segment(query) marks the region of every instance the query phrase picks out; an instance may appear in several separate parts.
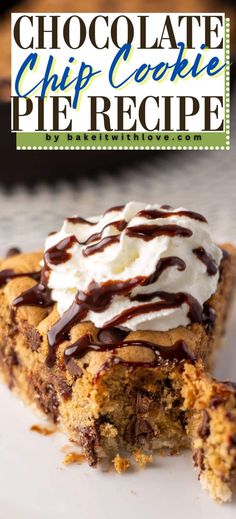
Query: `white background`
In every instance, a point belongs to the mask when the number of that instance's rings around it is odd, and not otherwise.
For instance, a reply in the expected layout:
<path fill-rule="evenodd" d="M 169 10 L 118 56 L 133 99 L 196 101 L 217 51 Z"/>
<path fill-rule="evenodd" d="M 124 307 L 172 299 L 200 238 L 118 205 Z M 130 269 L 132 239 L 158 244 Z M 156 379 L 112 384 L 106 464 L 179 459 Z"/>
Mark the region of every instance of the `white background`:
<path fill-rule="evenodd" d="M 96 77 L 82 95 L 81 102 L 78 110 L 68 109 L 68 122 L 61 127 L 65 128 L 73 117 L 73 132 L 89 131 L 90 125 L 90 102 L 87 96 L 106 96 L 112 99 L 115 95 L 136 96 L 137 108 L 145 96 L 160 96 L 160 106 L 159 111 L 154 102 L 148 106 L 148 114 L 147 121 L 150 128 L 155 126 L 158 117 L 160 118 L 162 130 L 164 118 L 164 105 L 161 96 L 196 96 L 200 100 L 201 96 L 212 95 L 224 95 L 224 72 L 215 77 L 210 77 L 204 74 L 198 78 L 179 79 L 174 83 L 167 79 L 157 82 L 151 79 L 140 84 L 136 84 L 132 81 L 122 89 L 115 89 L 110 86 L 108 80 L 108 74 L 111 63 L 118 50 L 109 38 L 110 45 L 109 49 L 99 50 L 93 47 L 88 37 L 80 49 L 74 50 L 67 47 L 63 41 L 62 34 L 63 26 L 66 20 L 72 13 L 59 13 L 59 42 L 61 46 L 61 50 L 23 50 L 18 47 L 13 38 L 12 43 L 12 95 L 15 95 L 14 80 L 21 64 L 26 58 L 30 52 L 39 52 L 40 60 L 36 71 L 30 73 L 24 87 L 27 91 L 43 77 L 50 52 L 56 59 L 56 65 L 53 71 L 61 76 L 68 63 L 70 56 L 76 57 L 77 65 L 72 64 L 72 77 L 76 77 L 82 61 L 93 66 L 95 70 L 102 70 L 103 74 Z M 144 63 L 154 66 L 162 62 L 175 63 L 178 53 L 177 49 L 168 49 L 169 40 L 163 40 L 164 49 L 138 49 L 140 38 L 138 19 L 138 14 L 130 13 L 126 15 L 132 19 L 135 30 L 135 34 L 133 43 L 134 51 L 128 65 L 125 61 L 121 66 L 116 78 L 124 78 L 128 76 L 137 68 Z M 163 29 L 166 15 L 162 13 L 153 13 L 148 15 L 147 29 L 148 43 L 152 45 L 156 38 L 160 39 Z M 188 50 L 186 56 L 192 65 L 200 49 L 200 45 L 205 42 L 203 18 L 200 26 L 194 20 L 194 43 L 197 48 Z M 35 39 L 35 46 L 37 46 L 37 24 L 35 18 L 33 30 L 28 20 L 24 20 L 22 27 L 22 43 L 28 45 L 33 35 Z M 177 43 L 186 41 L 185 20 L 178 27 L 178 19 L 181 13 L 172 13 L 171 18 Z M 25 132 L 33 131 L 37 126 L 37 106 L 36 103 L 32 114 L 21 118 L 22 122 L 21 129 Z M 202 108 L 196 116 L 189 117 L 188 131 L 202 131 L 204 125 L 204 114 Z M 204 56 L 203 66 L 209 62 L 210 58 L 217 55 L 223 64 L 225 62 L 224 49 L 202 51 Z M 178 99 L 173 99 L 172 119 L 173 129 L 179 130 L 179 110 Z M 52 127 L 52 106 L 49 98 L 45 105 L 46 130 L 50 131 Z M 132 126 L 132 122 L 137 118 L 137 131 L 145 131 L 139 122 L 137 109 L 132 108 L 131 122 L 126 115 L 125 123 L 127 131 Z M 111 128 L 115 131 L 117 127 L 117 107 L 114 99 L 110 111 Z M 104 44 L 106 36 L 110 34 L 102 20 L 99 26 L 98 37 L 98 43 Z M 126 43 L 126 22 L 122 19 L 119 26 L 120 44 Z M 79 14 L 85 21 L 88 27 L 95 14 Z M 219 27 L 219 39 L 216 40 L 213 32 L 212 43 L 220 41 L 224 34 L 224 28 Z M 75 44 L 77 31 L 77 24 L 73 22 L 72 26 L 73 41 Z M 51 29 L 50 14 L 46 13 L 45 28 Z M 120 13 L 109 13 L 109 26 Z M 18 17 L 23 13 L 12 14 L 12 21 L 13 27 Z M 59 93 L 59 95 L 73 95 L 73 89 Z M 51 35 L 47 34 L 45 41 L 51 46 Z M 102 117 L 100 130 L 104 131 Z M 23 98 L 22 112 L 25 108 L 25 102 Z M 218 120 L 222 119 L 222 110 Z M 61 124 L 65 122 L 62 115 Z M 62 99 L 62 107 L 65 105 Z M 216 128 L 220 125 L 216 123 Z"/>

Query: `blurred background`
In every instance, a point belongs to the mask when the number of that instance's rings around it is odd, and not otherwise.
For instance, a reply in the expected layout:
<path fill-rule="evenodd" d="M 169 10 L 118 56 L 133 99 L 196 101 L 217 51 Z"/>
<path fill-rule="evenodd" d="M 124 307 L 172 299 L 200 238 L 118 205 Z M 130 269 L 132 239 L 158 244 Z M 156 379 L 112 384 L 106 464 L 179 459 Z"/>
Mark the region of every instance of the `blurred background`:
<path fill-rule="evenodd" d="M 3 255 L 10 246 L 18 246 L 25 251 L 41 248 L 48 233 L 59 228 L 65 216 L 80 214 L 87 216 L 102 212 L 108 207 L 131 200 L 142 200 L 152 203 L 156 202 L 185 207 L 202 212 L 209 218 L 216 239 L 223 242 L 229 240 L 236 242 L 235 220 L 236 221 L 236 77 L 235 69 L 236 43 L 236 0 L 143 0 L 93 0 L 88 4 L 87 0 L 27 0 L 23 1 L 4 0 L 0 1 L 0 128 L 1 132 L 0 153 L 0 212 L 1 216 L 0 237 L 0 254 Z M 88 12 L 170 11 L 175 12 L 224 12 L 231 17 L 232 91 L 231 114 L 231 151 L 133 151 L 25 151 L 15 151 L 15 138 L 10 132 L 10 11 L 30 12 Z"/>

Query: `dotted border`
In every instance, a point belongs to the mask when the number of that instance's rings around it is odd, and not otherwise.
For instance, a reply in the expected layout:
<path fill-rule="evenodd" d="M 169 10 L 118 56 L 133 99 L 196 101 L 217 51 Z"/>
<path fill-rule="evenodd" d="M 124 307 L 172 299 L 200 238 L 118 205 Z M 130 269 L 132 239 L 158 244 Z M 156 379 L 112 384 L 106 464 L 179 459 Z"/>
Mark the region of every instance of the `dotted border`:
<path fill-rule="evenodd" d="M 230 150 L 230 66 L 227 66 L 225 72 L 225 116 L 226 144 L 225 148 L 226 150 Z M 230 18 L 226 18 L 225 23 L 225 39 L 226 37 L 225 46 L 225 59 L 226 63 L 230 64 Z"/>
<path fill-rule="evenodd" d="M 124 146 L 96 146 L 59 146 L 17 146 L 16 149 L 18 151 L 33 151 L 37 150 L 52 151 L 65 151 L 92 150 L 92 151 L 99 150 L 123 150 L 127 151 L 132 150 L 132 151 L 159 150 L 166 150 L 170 151 L 172 150 L 177 151 L 175 150 L 193 151 L 197 150 L 204 151 L 204 150 L 211 151 L 213 150 L 220 151 L 230 150 L 230 142 L 228 139 L 228 145 L 220 146 L 156 146 L 128 146 L 130 147 Z"/>
<path fill-rule="evenodd" d="M 224 146 L 16 146 L 16 150 L 56 150 L 54 151 L 63 150 L 138 150 L 136 151 L 143 150 L 183 150 L 187 151 L 196 150 L 205 150 L 209 151 L 214 150 L 221 151 L 230 150 L 230 64 L 231 60 L 230 51 L 230 18 L 225 18 L 225 61 L 228 65 L 225 69 L 225 137 L 226 141 Z"/>

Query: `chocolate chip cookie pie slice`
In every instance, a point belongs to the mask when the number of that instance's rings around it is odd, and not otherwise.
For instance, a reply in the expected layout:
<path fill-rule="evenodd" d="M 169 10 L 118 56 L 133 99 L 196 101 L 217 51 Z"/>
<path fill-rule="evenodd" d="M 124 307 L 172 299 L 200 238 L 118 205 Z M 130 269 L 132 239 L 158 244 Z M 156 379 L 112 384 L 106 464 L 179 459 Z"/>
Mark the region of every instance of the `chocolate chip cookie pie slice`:
<path fill-rule="evenodd" d="M 126 452 L 149 454 L 159 449 L 178 449 L 191 443 L 191 422 L 194 409 L 188 409 L 182 387 L 187 383 L 185 374 L 186 366 L 211 366 L 223 332 L 234 281 L 234 249 L 230 246 L 218 247 L 213 243 L 206 219 L 196 212 L 156 205 L 152 206 L 134 202 L 108 210 L 104 215 L 86 220 L 80 217 L 66 218 L 61 230 L 47 237 L 44 253 L 18 254 L 5 259 L 1 264 L 0 281 L 1 286 L 0 369 L 5 382 L 27 402 L 34 405 L 65 430 L 70 438 L 80 445 L 90 464 L 95 465 L 104 458 L 112 460 Z"/>
<path fill-rule="evenodd" d="M 191 439 L 191 444 L 194 455 L 194 463 L 199 473 L 199 478 L 204 488 L 208 490 L 213 498 L 221 502 L 225 502 L 231 499 L 233 488 L 236 482 L 236 384 L 228 382 L 223 383 L 217 381 L 205 372 L 204 368 L 199 363 L 194 365 L 186 364 L 183 373 L 183 380 L 182 395 L 184 399 L 184 407 L 188 416 L 188 435 Z"/>

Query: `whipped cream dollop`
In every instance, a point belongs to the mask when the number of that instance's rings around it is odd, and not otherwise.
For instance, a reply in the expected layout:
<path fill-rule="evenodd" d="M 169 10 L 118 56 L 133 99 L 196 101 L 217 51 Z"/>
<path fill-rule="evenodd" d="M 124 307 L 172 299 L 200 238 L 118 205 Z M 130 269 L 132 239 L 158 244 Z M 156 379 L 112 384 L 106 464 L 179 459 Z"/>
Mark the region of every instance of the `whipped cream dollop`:
<path fill-rule="evenodd" d="M 199 316 L 203 310 L 203 305 L 216 290 L 219 277 L 219 268 L 222 257 L 222 251 L 212 240 L 208 224 L 203 216 L 182 208 L 174 209 L 169 206 L 149 205 L 143 203 L 131 202 L 123 206 L 111 208 L 101 216 L 92 217 L 87 220 L 77 217 L 66 219 L 60 231 L 48 236 L 45 247 L 45 264 L 48 271 L 48 286 L 52 291 L 52 298 L 57 304 L 61 316 L 75 301 L 85 309 L 81 314 L 81 320 L 93 322 L 97 328 L 116 326 L 130 330 L 155 330 L 164 331 L 201 320 Z"/>

